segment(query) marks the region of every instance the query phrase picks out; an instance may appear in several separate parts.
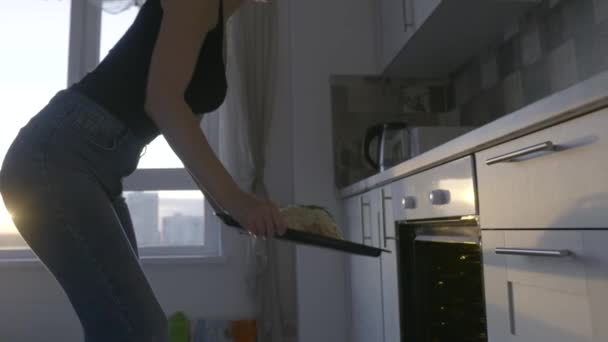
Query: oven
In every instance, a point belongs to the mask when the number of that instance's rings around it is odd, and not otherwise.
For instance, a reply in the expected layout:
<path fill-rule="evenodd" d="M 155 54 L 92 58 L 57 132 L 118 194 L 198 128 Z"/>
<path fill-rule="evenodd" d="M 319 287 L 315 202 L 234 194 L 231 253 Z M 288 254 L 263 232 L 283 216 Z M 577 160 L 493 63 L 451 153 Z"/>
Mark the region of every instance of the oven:
<path fill-rule="evenodd" d="M 398 242 L 397 246 L 401 340 L 407 342 L 478 342 L 487 341 L 480 226 L 478 222 L 473 165 L 473 157 L 466 157 L 407 178 L 395 183 L 392 188 L 394 201 L 393 209 Z"/>
<path fill-rule="evenodd" d="M 476 342 L 487 341 L 479 227 L 475 216 L 438 220 L 422 220 L 403 223 L 399 225 L 399 264 L 400 286 L 402 340 L 409 342 Z"/>

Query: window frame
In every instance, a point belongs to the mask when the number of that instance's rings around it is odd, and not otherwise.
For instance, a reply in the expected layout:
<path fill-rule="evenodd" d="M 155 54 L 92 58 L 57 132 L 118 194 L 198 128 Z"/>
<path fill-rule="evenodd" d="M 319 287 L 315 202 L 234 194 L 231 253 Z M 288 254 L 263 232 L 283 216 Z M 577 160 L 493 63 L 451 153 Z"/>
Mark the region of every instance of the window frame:
<path fill-rule="evenodd" d="M 67 87 L 79 80 L 98 65 L 101 40 L 102 9 L 86 1 L 65 0 L 71 2 L 70 17 L 70 33 L 69 42 Z M 223 260 L 221 222 L 213 215 L 205 215 L 205 241 L 218 241 L 212 244 L 185 246 L 170 246 L 138 247 L 140 258 L 144 261 L 151 261 L 158 260 L 162 263 L 166 262 L 203 259 L 216 260 Z M 123 183 L 124 191 L 149 191 L 200 190 L 185 168 L 159 168 L 157 169 L 138 169 L 132 174 L 124 179 Z M 0 251 L 0 262 L 29 262 L 39 260 L 31 249 L 14 248 Z M 205 120 L 205 125 L 201 124 L 201 129 L 206 126 L 209 131 L 208 140 L 211 146 L 217 151 L 219 140 L 219 117 L 208 115 L 212 117 Z M 212 213 L 213 209 L 205 200 L 205 213 Z"/>

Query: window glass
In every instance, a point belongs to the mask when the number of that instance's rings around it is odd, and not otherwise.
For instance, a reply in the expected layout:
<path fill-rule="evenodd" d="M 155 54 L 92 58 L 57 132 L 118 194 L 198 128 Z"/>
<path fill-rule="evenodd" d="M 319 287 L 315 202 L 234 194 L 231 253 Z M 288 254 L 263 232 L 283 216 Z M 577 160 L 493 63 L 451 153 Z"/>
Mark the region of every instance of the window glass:
<path fill-rule="evenodd" d="M 2 120 L 0 127 L 0 161 L 4 159 L 5 154 L 19 131 L 34 115 L 48 103 L 52 96 L 67 85 L 70 18 L 70 1 L 11 0 L 0 0 L 0 99 L 0 113 Z M 26 248 L 26 244 L 21 238 L 14 226 L 2 202 L 0 206 L 0 250 Z"/>

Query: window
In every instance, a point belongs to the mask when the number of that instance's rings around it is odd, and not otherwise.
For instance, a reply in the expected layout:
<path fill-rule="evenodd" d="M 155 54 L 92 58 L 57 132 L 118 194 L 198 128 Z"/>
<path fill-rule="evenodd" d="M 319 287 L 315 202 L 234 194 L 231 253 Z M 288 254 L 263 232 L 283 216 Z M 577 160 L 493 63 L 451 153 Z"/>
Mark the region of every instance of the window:
<path fill-rule="evenodd" d="M 125 192 L 125 197 L 130 210 L 137 239 L 142 255 L 158 257 L 170 254 L 174 256 L 218 255 L 218 229 L 204 229 L 213 223 L 213 216 L 206 215 L 207 206 L 201 192 L 197 190 L 183 190 L 181 191 L 137 191 Z"/>
<path fill-rule="evenodd" d="M 71 7 L 69 1 L 10 0 L 0 0 L 0 93 L 2 97 L 0 104 L 1 121 L 0 148 L 0 160 L 4 159 L 5 154 L 20 128 L 45 105 L 52 96 L 67 84 L 70 29 L 70 13 Z M 8 213 L 1 201 L 0 206 L 0 250 L 25 250 L 27 246 L 18 233 L 13 224 Z"/>
<path fill-rule="evenodd" d="M 175 154 L 163 137 L 161 135 L 148 145 L 138 165 L 138 171 L 127 180 L 125 184 L 127 202 L 129 206 L 142 256 L 183 255 L 218 255 L 219 249 L 218 222 L 210 215 L 211 209 L 206 203 L 202 194 L 192 182 L 181 161 Z M 129 27 L 139 13 L 136 7 L 116 15 L 102 12 L 100 36 L 100 59 L 101 61 Z M 217 132 L 213 127 L 219 125 L 215 114 L 205 118 L 206 131 Z M 210 144 L 215 145 L 217 140 L 209 136 Z"/>
<path fill-rule="evenodd" d="M 3 133 L 0 137 L 0 155 L 2 159 L 19 129 L 48 102 L 57 91 L 66 87 L 70 80 L 78 79 L 100 60 L 104 58 L 137 16 L 138 8 L 133 8 L 116 15 L 106 13 L 83 1 L 0 0 L 0 76 L 0 94 L 7 94 L 0 103 L 0 113 L 11 113 L 1 117 Z M 220 252 L 220 225 L 203 196 L 163 137 L 159 137 L 148 146 L 140 161 L 137 171 L 125 180 L 125 196 L 130 209 L 142 257 L 217 256 Z M 13 225 L 8 212 L 1 205 L 0 212 L 0 258 L 29 258 L 33 256 Z M 218 120 L 216 115 L 206 115 L 205 130 L 213 134 L 207 138 L 212 146 L 217 145 Z"/>

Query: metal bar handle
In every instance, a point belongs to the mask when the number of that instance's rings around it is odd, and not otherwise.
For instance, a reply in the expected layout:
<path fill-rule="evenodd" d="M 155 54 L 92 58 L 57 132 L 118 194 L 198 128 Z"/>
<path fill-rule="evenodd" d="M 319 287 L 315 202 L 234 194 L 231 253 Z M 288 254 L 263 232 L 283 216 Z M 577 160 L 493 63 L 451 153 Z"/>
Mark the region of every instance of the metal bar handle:
<path fill-rule="evenodd" d="M 402 10 L 404 27 L 404 31 L 407 32 L 410 28 L 414 26 L 413 19 L 412 21 L 413 15 L 412 16 L 413 9 L 411 5 L 412 5 L 412 0 L 402 0 Z"/>
<path fill-rule="evenodd" d="M 537 152 L 544 151 L 553 151 L 557 148 L 551 141 L 547 141 L 542 143 L 531 146 L 515 151 L 488 159 L 486 161 L 486 165 L 491 165 L 504 162 L 509 162 L 513 161 L 513 159 Z"/>
<path fill-rule="evenodd" d="M 466 236 L 458 236 L 440 235 L 436 236 L 424 235 L 417 235 L 414 240 L 424 242 L 445 243 L 449 243 L 470 244 L 479 245 L 479 240 L 472 237 Z"/>
<path fill-rule="evenodd" d="M 387 236 L 386 207 L 386 201 L 392 201 L 392 197 L 388 196 L 386 196 L 383 188 L 382 193 L 382 222 L 383 236 L 383 240 L 384 248 L 387 248 L 388 244 L 387 243 L 388 240 L 397 240 L 396 236 Z"/>
<path fill-rule="evenodd" d="M 572 252 L 568 250 L 558 250 L 536 249 L 512 248 L 496 248 L 495 251 L 496 254 L 506 255 L 527 256 L 557 257 L 566 257 L 572 255 Z"/>
<path fill-rule="evenodd" d="M 363 198 L 361 198 L 361 207 L 360 205 L 361 211 L 361 219 L 362 237 L 362 241 L 365 242 L 366 240 L 370 240 L 373 238 L 370 236 L 366 236 L 365 233 L 365 217 L 364 210 L 365 212 L 365 207 L 370 207 L 370 203 L 368 201 L 367 203 L 363 201 Z"/>

